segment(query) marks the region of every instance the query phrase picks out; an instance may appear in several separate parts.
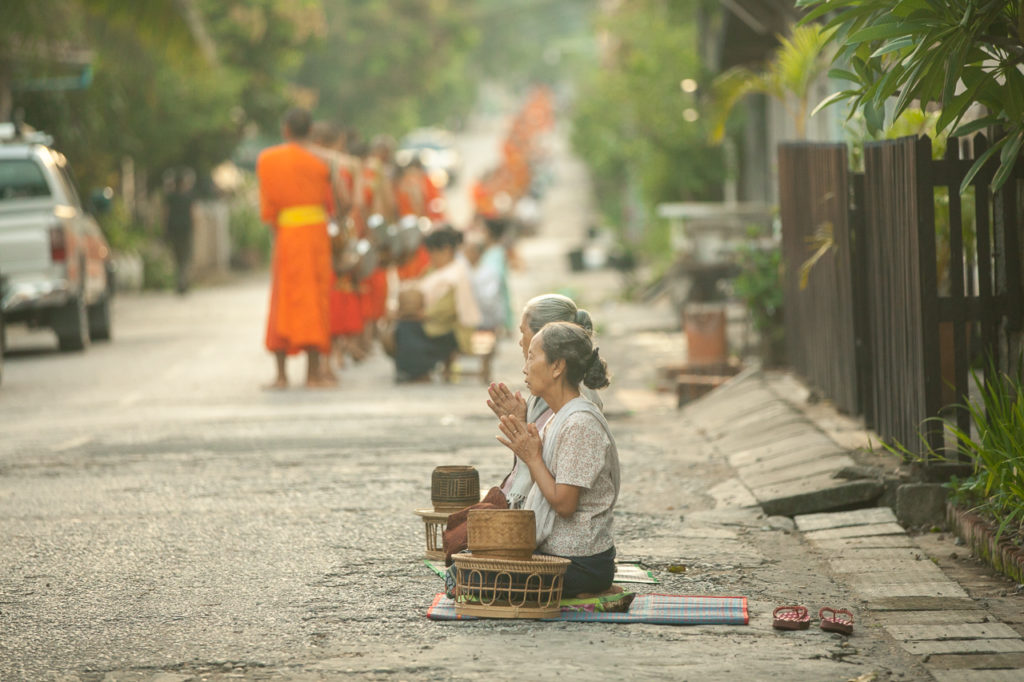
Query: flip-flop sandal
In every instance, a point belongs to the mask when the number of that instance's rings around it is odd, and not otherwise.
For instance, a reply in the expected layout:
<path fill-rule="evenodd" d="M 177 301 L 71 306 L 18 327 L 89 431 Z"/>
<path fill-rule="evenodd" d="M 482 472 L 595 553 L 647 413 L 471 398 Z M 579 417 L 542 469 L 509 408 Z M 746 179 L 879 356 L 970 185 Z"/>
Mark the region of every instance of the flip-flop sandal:
<path fill-rule="evenodd" d="M 840 634 L 848 635 L 852 634 L 854 621 L 853 615 L 848 609 L 841 609 L 837 610 L 830 607 L 825 607 L 819 610 L 820 627 L 823 631 L 842 633 Z M 827 617 L 826 614 L 832 614 Z"/>
<path fill-rule="evenodd" d="M 794 605 L 790 606 L 780 606 L 773 610 L 773 628 L 781 630 L 804 630 L 809 628 L 810 620 L 810 616 L 805 606 Z"/>

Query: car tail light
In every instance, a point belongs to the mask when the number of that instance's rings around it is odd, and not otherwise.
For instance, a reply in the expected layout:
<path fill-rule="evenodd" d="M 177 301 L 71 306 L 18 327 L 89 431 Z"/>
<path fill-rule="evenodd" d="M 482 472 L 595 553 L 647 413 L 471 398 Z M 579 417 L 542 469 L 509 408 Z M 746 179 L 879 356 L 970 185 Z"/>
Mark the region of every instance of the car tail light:
<path fill-rule="evenodd" d="M 63 227 L 58 225 L 50 228 L 49 235 L 51 259 L 55 262 L 64 262 L 67 258 L 67 243 L 66 234 Z"/>

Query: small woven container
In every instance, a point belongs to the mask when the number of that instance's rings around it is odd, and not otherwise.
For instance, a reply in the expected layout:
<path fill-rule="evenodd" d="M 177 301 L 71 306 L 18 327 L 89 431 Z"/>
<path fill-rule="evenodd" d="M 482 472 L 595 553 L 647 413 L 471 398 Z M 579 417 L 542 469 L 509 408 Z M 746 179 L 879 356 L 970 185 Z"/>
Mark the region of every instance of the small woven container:
<path fill-rule="evenodd" d="M 435 512 L 452 512 L 460 510 L 480 502 L 479 475 L 473 466 L 440 466 L 433 470 L 431 480 L 431 499 Z"/>
<path fill-rule="evenodd" d="M 468 549 L 474 556 L 520 560 L 529 560 L 533 555 L 536 545 L 536 528 L 535 515 L 532 510 L 475 510 L 469 510 L 467 521 L 467 531 Z"/>
<path fill-rule="evenodd" d="M 446 528 L 449 514 L 448 512 L 437 512 L 432 509 L 417 509 L 413 512 L 423 519 L 426 539 L 426 547 L 425 558 L 432 560 L 444 560 L 446 555 L 443 546 L 443 532 Z"/>
<path fill-rule="evenodd" d="M 570 563 L 569 559 L 544 555 L 533 555 L 531 559 L 522 561 L 478 557 L 471 554 L 454 554 L 453 559 L 456 567 L 455 614 L 487 618 L 524 619 L 552 618 L 559 616 L 564 576 Z"/>

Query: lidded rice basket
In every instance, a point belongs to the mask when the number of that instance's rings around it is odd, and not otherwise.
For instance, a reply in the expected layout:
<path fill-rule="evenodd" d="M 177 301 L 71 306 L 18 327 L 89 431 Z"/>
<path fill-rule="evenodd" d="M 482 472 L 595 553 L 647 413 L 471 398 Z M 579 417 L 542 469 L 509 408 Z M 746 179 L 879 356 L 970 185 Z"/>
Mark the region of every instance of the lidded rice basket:
<path fill-rule="evenodd" d="M 431 484 L 431 499 L 435 512 L 452 512 L 460 510 L 480 502 L 479 475 L 473 466 L 441 466 L 435 468 L 432 473 Z"/>
<path fill-rule="evenodd" d="M 536 547 L 536 525 L 534 512 L 530 510 L 476 510 L 469 510 L 467 522 L 468 549 L 475 556 L 519 560 L 530 560 Z"/>

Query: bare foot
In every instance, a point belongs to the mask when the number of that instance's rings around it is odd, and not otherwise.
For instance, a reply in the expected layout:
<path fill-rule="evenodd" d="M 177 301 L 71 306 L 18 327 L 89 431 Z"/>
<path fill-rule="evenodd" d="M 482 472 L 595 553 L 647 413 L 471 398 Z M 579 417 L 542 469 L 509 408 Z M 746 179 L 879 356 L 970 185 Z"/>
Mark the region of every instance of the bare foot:
<path fill-rule="evenodd" d="M 270 391 L 275 391 L 286 390 L 288 387 L 288 383 L 287 379 L 282 377 L 278 377 L 273 383 L 266 384 L 261 387 L 263 390 Z"/>
<path fill-rule="evenodd" d="M 338 386 L 338 381 L 336 378 L 330 379 L 326 379 L 322 377 L 317 377 L 308 379 L 305 385 L 307 389 L 333 388 Z"/>

